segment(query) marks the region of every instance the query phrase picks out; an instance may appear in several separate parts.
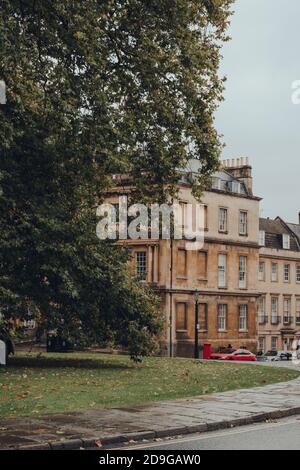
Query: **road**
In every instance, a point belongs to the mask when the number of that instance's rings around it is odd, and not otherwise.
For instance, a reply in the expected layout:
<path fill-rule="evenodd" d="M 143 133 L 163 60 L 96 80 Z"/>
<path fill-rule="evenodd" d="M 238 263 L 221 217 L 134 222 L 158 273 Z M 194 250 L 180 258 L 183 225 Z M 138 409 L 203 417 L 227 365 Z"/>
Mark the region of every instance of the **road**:
<path fill-rule="evenodd" d="M 300 416 L 288 418 L 280 420 L 277 422 L 258 424 L 240 427 L 230 430 L 225 430 L 195 435 L 191 435 L 172 440 L 166 440 L 159 442 L 152 442 L 147 444 L 127 446 L 126 449 L 161 450 L 176 450 L 180 451 L 185 450 L 300 450 Z"/>

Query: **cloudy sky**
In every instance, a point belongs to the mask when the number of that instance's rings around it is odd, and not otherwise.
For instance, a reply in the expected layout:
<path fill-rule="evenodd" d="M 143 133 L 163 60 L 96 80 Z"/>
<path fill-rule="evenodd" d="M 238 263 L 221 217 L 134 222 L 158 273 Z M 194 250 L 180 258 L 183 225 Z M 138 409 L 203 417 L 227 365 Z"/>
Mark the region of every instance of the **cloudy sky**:
<path fill-rule="evenodd" d="M 300 0 L 236 0 L 230 31 L 232 41 L 224 46 L 223 55 L 222 73 L 226 74 L 228 78 L 226 85 L 225 100 L 221 105 L 216 117 L 216 124 L 226 146 L 223 153 L 223 158 L 232 158 L 238 156 L 248 156 L 254 169 L 254 188 L 256 195 L 264 197 L 261 214 L 265 217 L 281 216 L 290 222 L 297 222 L 300 209 L 300 106 L 292 103 L 292 83 L 296 80 L 300 80 Z"/>

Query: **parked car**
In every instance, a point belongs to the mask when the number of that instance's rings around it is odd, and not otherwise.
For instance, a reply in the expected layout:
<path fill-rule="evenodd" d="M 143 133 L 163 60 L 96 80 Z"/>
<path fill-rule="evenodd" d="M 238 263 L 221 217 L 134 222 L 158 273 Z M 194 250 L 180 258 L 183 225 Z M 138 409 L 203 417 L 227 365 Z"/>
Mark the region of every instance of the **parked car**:
<path fill-rule="evenodd" d="M 210 359 L 224 360 L 229 360 L 234 361 L 232 360 L 239 361 L 255 361 L 257 360 L 256 355 L 245 349 L 239 349 L 229 353 L 212 353 L 210 357 Z"/>
<path fill-rule="evenodd" d="M 15 353 L 15 346 L 13 341 L 8 331 L 5 327 L 0 325 L 0 340 L 1 340 L 5 343 L 6 347 L 6 362 L 10 354 L 11 355 Z"/>
<path fill-rule="evenodd" d="M 261 360 L 270 361 L 274 361 L 291 360 L 293 356 L 293 353 L 288 351 L 280 350 L 271 350 L 269 351 L 268 351 L 261 356 Z"/>

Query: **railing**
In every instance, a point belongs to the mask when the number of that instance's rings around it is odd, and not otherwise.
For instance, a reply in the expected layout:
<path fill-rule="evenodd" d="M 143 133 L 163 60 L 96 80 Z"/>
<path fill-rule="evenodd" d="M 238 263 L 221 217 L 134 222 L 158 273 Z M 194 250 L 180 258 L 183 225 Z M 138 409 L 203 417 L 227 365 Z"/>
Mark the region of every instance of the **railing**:
<path fill-rule="evenodd" d="M 279 316 L 272 315 L 271 318 L 271 323 L 272 325 L 276 325 L 280 323 L 281 321 L 281 317 Z"/>
<path fill-rule="evenodd" d="M 283 324 L 288 325 L 292 324 L 293 322 L 293 317 L 289 316 L 284 316 L 283 319 Z"/>

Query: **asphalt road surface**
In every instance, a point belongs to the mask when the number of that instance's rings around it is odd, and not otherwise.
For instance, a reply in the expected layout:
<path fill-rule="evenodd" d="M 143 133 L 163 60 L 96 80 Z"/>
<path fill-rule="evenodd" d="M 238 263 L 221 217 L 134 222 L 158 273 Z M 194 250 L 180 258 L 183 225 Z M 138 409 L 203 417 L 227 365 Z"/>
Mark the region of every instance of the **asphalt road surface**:
<path fill-rule="evenodd" d="M 251 425 L 237 428 L 202 434 L 184 436 L 177 439 L 133 445 L 125 449 L 162 450 L 263 450 L 300 450 L 300 415 L 286 419 L 280 420 L 276 422 Z"/>

